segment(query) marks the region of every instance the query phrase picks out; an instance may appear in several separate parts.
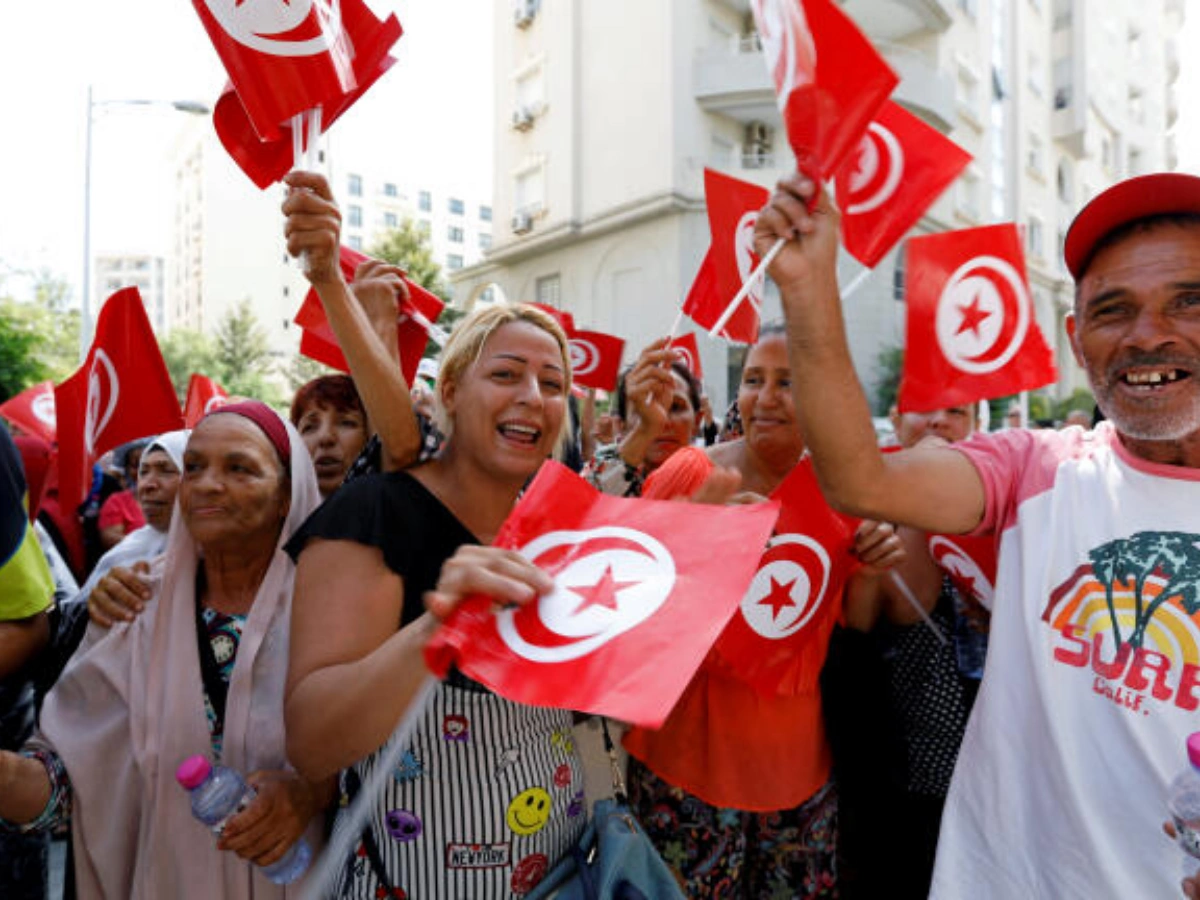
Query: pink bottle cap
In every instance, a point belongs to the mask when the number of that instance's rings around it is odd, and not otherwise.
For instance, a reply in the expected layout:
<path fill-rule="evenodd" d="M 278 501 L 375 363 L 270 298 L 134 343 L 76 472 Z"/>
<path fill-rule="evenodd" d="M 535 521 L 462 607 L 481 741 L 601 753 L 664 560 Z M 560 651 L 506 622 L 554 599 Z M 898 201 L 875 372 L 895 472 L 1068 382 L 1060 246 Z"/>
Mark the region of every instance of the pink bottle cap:
<path fill-rule="evenodd" d="M 1187 750 L 1189 761 L 1193 767 L 1200 769 L 1200 731 L 1189 735 L 1187 739 Z"/>
<path fill-rule="evenodd" d="M 183 761 L 178 767 L 176 773 L 176 781 L 186 789 L 191 790 L 200 785 L 209 775 L 211 771 L 211 765 L 205 757 L 200 755 L 194 755 Z M 1200 742 L 1197 742 L 1197 749 L 1200 753 Z M 1195 736 L 1200 739 L 1200 733 Z"/>

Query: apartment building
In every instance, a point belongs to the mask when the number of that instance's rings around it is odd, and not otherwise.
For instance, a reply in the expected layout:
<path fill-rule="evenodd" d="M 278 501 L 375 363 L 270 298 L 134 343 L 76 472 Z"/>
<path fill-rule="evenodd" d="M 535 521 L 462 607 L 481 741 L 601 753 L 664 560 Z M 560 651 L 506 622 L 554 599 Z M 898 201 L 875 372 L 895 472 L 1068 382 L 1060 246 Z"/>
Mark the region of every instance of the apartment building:
<path fill-rule="evenodd" d="M 137 287 L 152 327 L 156 333 L 162 333 L 166 327 L 166 289 L 165 262 L 164 257 L 144 254 L 100 254 L 95 257 L 91 293 L 95 300 L 97 310 L 110 295 L 124 288 Z"/>
<path fill-rule="evenodd" d="M 668 331 L 709 243 L 701 174 L 706 166 L 767 186 L 794 167 L 747 0 L 667 0 L 661 3 L 516 0 L 495 6 L 494 46 L 496 126 L 494 244 L 484 259 L 455 276 L 455 299 L 469 306 L 490 288 L 512 300 L 535 300 L 568 309 L 582 323 L 626 337 L 628 363 L 638 347 Z M 1184 0 L 849 0 L 842 4 L 902 78 L 893 98 L 952 138 L 975 156 L 965 174 L 923 217 L 918 233 L 1013 221 L 1023 227 L 1038 320 L 1058 354 L 1061 378 L 1054 393 L 1064 396 L 1085 380 L 1073 363 L 1061 324 L 1073 291 L 1061 261 L 1061 241 L 1073 214 L 1091 196 L 1126 175 L 1173 167 L 1179 52 L 1174 39 L 1184 16 Z M 904 276 L 902 248 L 880 263 L 845 304 L 855 362 L 868 387 L 876 380 L 879 351 L 903 344 Z M 725 403 L 739 359 L 726 344 L 700 338 L 709 390 L 716 404 Z M 844 285 L 862 274 L 862 267 L 847 256 L 839 267 Z"/>

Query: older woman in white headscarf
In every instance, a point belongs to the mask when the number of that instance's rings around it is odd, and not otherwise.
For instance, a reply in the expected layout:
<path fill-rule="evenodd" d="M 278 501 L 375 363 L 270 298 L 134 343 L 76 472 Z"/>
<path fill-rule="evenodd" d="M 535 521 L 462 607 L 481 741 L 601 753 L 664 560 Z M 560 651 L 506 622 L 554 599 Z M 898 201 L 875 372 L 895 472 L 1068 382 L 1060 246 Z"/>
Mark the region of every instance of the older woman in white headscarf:
<path fill-rule="evenodd" d="M 207 416 L 193 431 L 183 457 L 183 476 L 165 553 L 152 566 L 153 597 L 142 616 L 102 634 L 72 660 L 44 706 L 41 734 L 20 754 L 0 753 L 0 813 L 11 827 L 47 827 L 69 807 L 75 844 L 78 895 L 82 898 L 182 898 L 239 900 L 287 897 L 290 890 L 271 884 L 256 867 L 275 863 L 307 829 L 309 842 L 319 842 L 319 813 L 331 795 L 331 787 L 302 780 L 286 763 L 283 709 L 294 566 L 280 547 L 318 503 L 318 489 L 309 457 L 297 433 L 261 403 L 227 405 Z M 191 814 L 188 794 L 173 781 L 177 764 L 195 753 L 215 758 L 247 775 L 259 793 L 254 802 L 228 822 L 220 843 Z M 222 710 L 217 691 L 210 690 L 214 659 L 227 692 Z M 216 651 L 218 635 L 233 655 L 205 653 L 205 643 Z"/>

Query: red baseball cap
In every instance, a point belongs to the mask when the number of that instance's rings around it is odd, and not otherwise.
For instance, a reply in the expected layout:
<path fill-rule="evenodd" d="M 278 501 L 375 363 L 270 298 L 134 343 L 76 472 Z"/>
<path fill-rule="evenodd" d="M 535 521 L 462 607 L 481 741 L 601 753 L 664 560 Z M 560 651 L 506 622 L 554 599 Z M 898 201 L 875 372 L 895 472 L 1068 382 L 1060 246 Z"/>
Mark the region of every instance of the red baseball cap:
<path fill-rule="evenodd" d="M 1105 237 L 1120 227 L 1141 219 L 1158 215 L 1186 214 L 1191 213 L 1200 215 L 1200 177 L 1181 173 L 1157 173 L 1131 178 L 1112 186 L 1091 200 L 1074 219 L 1065 237 L 1064 256 L 1067 269 L 1078 282 L 1089 263 L 1096 247 Z"/>

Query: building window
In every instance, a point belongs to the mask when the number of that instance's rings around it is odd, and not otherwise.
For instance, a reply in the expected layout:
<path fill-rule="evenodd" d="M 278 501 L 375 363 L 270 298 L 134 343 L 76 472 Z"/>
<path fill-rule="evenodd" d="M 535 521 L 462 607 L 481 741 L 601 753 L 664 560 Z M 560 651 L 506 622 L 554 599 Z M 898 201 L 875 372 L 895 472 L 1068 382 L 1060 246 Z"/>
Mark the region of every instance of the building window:
<path fill-rule="evenodd" d="M 1027 154 L 1027 166 L 1032 173 L 1040 177 L 1043 170 L 1043 147 L 1041 139 L 1035 134 L 1030 133 L 1028 137 Z"/>
<path fill-rule="evenodd" d="M 398 218 L 396 214 L 392 212 L 386 212 L 383 217 L 384 221 L 384 226 L 389 229 L 393 229 L 398 227 Z"/>
<path fill-rule="evenodd" d="M 1028 57 L 1028 72 L 1027 81 L 1029 88 L 1034 95 L 1041 97 L 1044 95 L 1044 79 L 1040 57 L 1034 53 L 1030 53 Z"/>
<path fill-rule="evenodd" d="M 456 215 L 463 215 L 465 210 L 464 202 L 460 199 L 454 198 L 448 198 L 448 209 L 451 214 Z"/>
<path fill-rule="evenodd" d="M 457 271 L 463 267 L 463 256 L 456 254 L 449 254 L 447 257 L 447 268 L 451 271 Z"/>
<path fill-rule="evenodd" d="M 958 6 L 966 15 L 972 19 L 976 18 L 977 12 L 977 0 L 958 0 Z"/>
<path fill-rule="evenodd" d="M 535 280 L 535 294 L 536 302 L 557 309 L 561 307 L 561 279 L 559 273 L 541 277 Z"/>
<path fill-rule="evenodd" d="M 956 90 L 957 103 L 961 111 L 974 122 L 979 123 L 980 93 L 980 80 L 978 74 L 968 67 L 960 64 L 957 71 Z"/>
<path fill-rule="evenodd" d="M 356 174 L 350 174 L 348 177 L 348 192 L 350 196 L 362 196 L 362 177 Z"/>
<path fill-rule="evenodd" d="M 492 221 L 492 208 L 487 205 L 481 205 L 479 208 L 479 218 L 481 221 L 490 222 Z"/>
<path fill-rule="evenodd" d="M 980 221 L 981 205 L 981 180 L 978 174 L 969 170 L 958 180 L 957 201 L 956 205 L 960 213 L 969 218 L 976 221 Z"/>
<path fill-rule="evenodd" d="M 432 208 L 431 194 L 427 191 L 420 191 L 418 197 L 418 207 L 420 211 L 426 212 L 430 212 Z"/>
<path fill-rule="evenodd" d="M 356 228 L 362 228 L 362 207 L 355 205 L 348 206 L 348 226 Z"/>
<path fill-rule="evenodd" d="M 393 183 L 384 183 L 383 193 L 386 197 L 397 197 L 398 193 L 397 186 Z"/>
<path fill-rule="evenodd" d="M 352 235 L 348 237 L 348 244 L 352 249 L 361 251 L 363 246 L 363 242 L 361 237 L 356 235 Z"/>
<path fill-rule="evenodd" d="M 1067 161 L 1064 159 L 1059 162 L 1057 169 L 1056 182 L 1058 198 L 1062 202 L 1066 204 L 1073 203 L 1074 195 L 1071 172 Z"/>
<path fill-rule="evenodd" d="M 1043 256 L 1043 224 L 1040 218 L 1036 216 L 1030 216 L 1028 222 L 1026 233 L 1027 252 L 1031 257 L 1040 258 Z"/>
<path fill-rule="evenodd" d="M 902 244 L 900 249 L 895 256 L 895 263 L 893 271 L 893 299 L 898 302 L 904 302 L 906 297 L 905 289 L 906 275 L 906 261 L 905 246 L 907 245 Z"/>
<path fill-rule="evenodd" d="M 515 180 L 514 191 L 514 211 L 532 215 L 543 208 L 545 184 L 544 169 L 539 166 L 520 174 Z"/>
<path fill-rule="evenodd" d="M 459 243 L 463 243 L 463 228 L 451 225 L 447 230 L 447 237 L 450 242 Z"/>
<path fill-rule="evenodd" d="M 486 233 L 482 233 L 478 235 L 479 245 L 479 249 L 482 251 L 487 251 L 491 249 L 492 245 L 492 235 Z"/>

